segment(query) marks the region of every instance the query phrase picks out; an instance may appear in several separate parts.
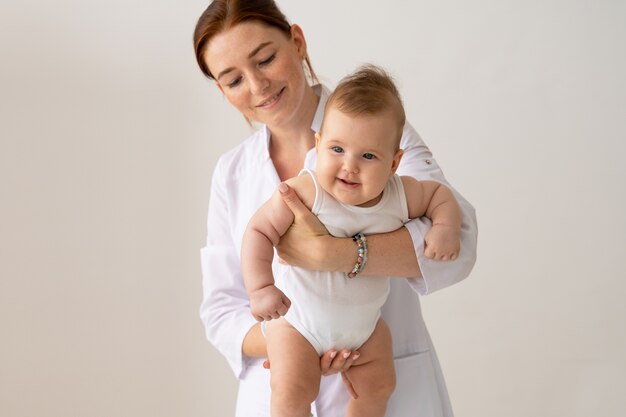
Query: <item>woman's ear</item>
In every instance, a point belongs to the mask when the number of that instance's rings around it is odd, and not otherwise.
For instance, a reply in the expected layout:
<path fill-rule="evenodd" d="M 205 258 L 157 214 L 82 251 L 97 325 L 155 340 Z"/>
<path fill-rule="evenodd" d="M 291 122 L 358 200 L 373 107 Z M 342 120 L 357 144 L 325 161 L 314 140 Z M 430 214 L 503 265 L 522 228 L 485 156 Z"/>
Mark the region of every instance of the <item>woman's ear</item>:
<path fill-rule="evenodd" d="M 307 54 L 307 47 L 306 42 L 303 31 L 299 25 L 293 24 L 290 29 L 291 33 L 291 37 L 297 49 L 299 55 L 301 59 L 306 58 Z"/>

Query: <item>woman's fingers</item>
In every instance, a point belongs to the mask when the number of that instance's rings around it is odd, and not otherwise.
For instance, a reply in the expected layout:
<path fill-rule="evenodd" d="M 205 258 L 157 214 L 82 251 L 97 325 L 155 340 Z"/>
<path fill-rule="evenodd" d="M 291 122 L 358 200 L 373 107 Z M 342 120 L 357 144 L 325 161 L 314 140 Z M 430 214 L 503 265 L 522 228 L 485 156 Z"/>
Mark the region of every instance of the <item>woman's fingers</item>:
<path fill-rule="evenodd" d="M 331 350 L 329 351 L 324 353 L 320 360 L 320 367 L 323 375 L 325 375 L 329 374 L 329 371 L 334 358 L 335 358 L 337 354 L 337 350 Z"/>
<path fill-rule="evenodd" d="M 348 349 L 344 349 L 339 351 L 332 350 L 325 353 L 320 360 L 320 366 L 323 375 L 329 375 L 334 373 L 347 371 L 361 355 L 358 351 L 352 352 Z"/>
<path fill-rule="evenodd" d="M 354 388 L 352 383 L 349 378 L 347 373 L 342 371 L 341 376 L 343 381 L 349 393 L 354 399 L 358 399 L 359 396 Z"/>
<path fill-rule="evenodd" d="M 344 372 L 348 370 L 360 356 L 360 353 L 355 351 L 356 352 L 350 352 L 348 351 L 342 355 L 344 359 L 340 372 Z"/>
<path fill-rule="evenodd" d="M 295 191 L 285 183 L 281 183 L 279 187 L 280 195 L 284 202 L 294 214 L 294 222 L 281 237 L 276 249 L 281 262 L 287 264 L 313 270 L 333 270 L 324 264 L 328 261 L 328 240 L 330 236 L 326 228 L 312 212 L 302 202 Z"/>
<path fill-rule="evenodd" d="M 283 181 L 278 187 L 281 197 L 283 201 L 289 208 L 293 213 L 296 218 L 301 217 L 307 215 L 310 211 L 302 202 L 294 190 L 285 183 Z"/>
<path fill-rule="evenodd" d="M 294 215 L 294 224 L 303 226 L 304 232 L 312 236 L 324 235 L 328 235 L 328 231 L 315 215 L 305 205 L 294 190 L 285 183 L 283 182 L 278 187 L 282 199 Z"/>

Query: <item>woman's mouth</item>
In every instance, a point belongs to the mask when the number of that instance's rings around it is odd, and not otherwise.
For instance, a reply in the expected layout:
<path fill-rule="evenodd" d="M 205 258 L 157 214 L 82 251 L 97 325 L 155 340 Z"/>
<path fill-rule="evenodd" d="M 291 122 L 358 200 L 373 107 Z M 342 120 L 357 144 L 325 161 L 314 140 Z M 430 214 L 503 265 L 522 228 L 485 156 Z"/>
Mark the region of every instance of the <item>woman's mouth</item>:
<path fill-rule="evenodd" d="M 284 86 L 280 91 L 268 98 L 264 100 L 259 104 L 258 103 L 257 107 L 264 108 L 271 108 L 274 104 L 278 102 L 278 101 L 281 97 L 284 90 Z"/>

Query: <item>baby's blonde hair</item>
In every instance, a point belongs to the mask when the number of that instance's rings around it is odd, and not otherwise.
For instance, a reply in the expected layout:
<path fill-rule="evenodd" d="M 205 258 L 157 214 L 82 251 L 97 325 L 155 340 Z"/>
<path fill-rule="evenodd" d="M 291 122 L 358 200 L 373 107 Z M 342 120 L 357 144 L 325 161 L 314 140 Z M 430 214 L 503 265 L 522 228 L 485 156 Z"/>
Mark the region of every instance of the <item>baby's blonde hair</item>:
<path fill-rule="evenodd" d="M 376 115 L 389 111 L 396 120 L 397 129 L 395 133 L 395 145 L 398 150 L 405 121 L 405 113 L 400 95 L 391 76 L 381 68 L 371 64 L 367 64 L 360 67 L 353 73 L 343 78 L 329 98 L 324 111 L 324 119 L 331 108 L 336 109 L 349 116 Z M 323 132 L 324 121 L 319 133 Z"/>

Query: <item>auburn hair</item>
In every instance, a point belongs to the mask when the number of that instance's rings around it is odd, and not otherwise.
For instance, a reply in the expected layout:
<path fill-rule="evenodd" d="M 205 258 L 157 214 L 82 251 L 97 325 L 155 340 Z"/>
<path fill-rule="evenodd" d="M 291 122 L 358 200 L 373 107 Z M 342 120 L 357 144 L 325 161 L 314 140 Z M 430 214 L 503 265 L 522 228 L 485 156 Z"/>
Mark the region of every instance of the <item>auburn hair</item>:
<path fill-rule="evenodd" d="M 203 57 L 205 50 L 212 38 L 220 33 L 246 21 L 256 21 L 279 30 L 289 38 L 291 37 L 291 25 L 273 0 L 213 0 L 199 18 L 194 31 L 193 39 L 196 58 L 198 64 L 204 75 L 211 79 L 215 79 Z M 308 56 L 305 56 L 305 73 L 311 81 L 317 82 L 317 78 L 313 70 Z"/>

